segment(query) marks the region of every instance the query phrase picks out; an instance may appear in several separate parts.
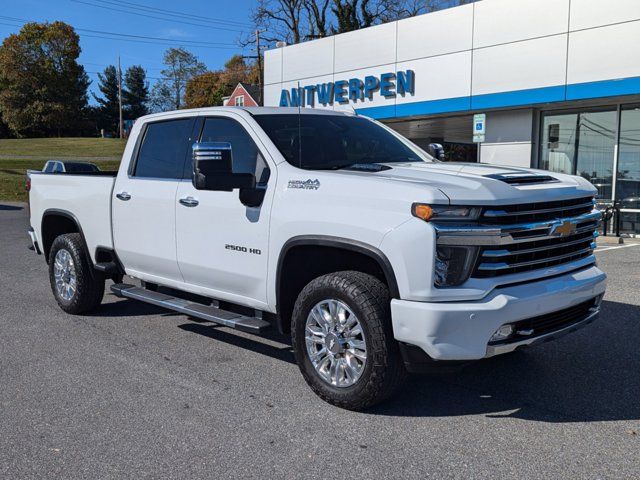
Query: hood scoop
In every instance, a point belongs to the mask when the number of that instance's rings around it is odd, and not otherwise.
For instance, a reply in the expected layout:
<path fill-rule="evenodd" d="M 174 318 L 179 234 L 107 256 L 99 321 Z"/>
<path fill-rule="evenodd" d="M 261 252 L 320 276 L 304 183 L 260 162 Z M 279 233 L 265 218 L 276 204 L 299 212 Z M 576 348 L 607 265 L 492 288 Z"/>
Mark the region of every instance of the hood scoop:
<path fill-rule="evenodd" d="M 506 173 L 504 174 L 496 174 L 488 175 L 485 177 L 495 179 L 511 185 L 525 185 L 549 183 L 554 183 L 560 181 L 549 175 L 526 173 Z"/>
<path fill-rule="evenodd" d="M 358 171 L 373 172 L 379 172 L 389 170 L 391 169 L 391 167 L 383 164 L 371 163 L 355 163 L 344 168 L 344 170 Z"/>

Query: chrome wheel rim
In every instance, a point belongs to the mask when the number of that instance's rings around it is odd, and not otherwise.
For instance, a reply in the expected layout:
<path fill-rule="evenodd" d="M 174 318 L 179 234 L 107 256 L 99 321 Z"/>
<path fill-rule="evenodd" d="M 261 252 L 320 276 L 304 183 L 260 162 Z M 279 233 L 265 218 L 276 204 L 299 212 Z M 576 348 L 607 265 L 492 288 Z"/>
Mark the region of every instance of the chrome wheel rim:
<path fill-rule="evenodd" d="M 367 356 L 366 343 L 362 327 L 357 317 L 348 306 L 339 300 L 329 299 L 317 303 L 311 310 L 306 320 L 305 333 L 306 348 L 309 359 L 316 372 L 323 381 L 335 387 L 349 387 L 356 383 L 362 374 L 366 364 Z"/>
<path fill-rule="evenodd" d="M 72 299 L 76 292 L 77 284 L 77 280 L 74 262 L 70 253 L 65 249 L 60 249 L 56 254 L 54 261 L 54 271 L 55 285 L 57 293 L 63 300 L 68 301 Z"/>

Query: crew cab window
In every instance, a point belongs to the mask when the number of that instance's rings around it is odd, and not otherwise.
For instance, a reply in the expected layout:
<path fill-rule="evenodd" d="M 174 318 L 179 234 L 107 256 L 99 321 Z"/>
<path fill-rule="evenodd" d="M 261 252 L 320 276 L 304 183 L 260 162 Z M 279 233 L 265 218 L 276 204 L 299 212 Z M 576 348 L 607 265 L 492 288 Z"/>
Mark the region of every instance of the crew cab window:
<path fill-rule="evenodd" d="M 266 162 L 259 151 L 254 141 L 245 129 L 237 121 L 227 118 L 207 118 L 204 123 L 202 133 L 200 138 L 200 142 L 230 142 L 232 149 L 233 169 L 234 173 L 250 173 L 256 175 L 256 184 L 264 184 L 268 181 L 269 171 Z"/>
<path fill-rule="evenodd" d="M 178 119 L 152 123 L 148 124 L 139 151 L 133 175 L 137 177 L 156 178 L 168 178 L 177 179 L 181 178 L 189 143 L 189 137 L 191 133 L 193 118 Z"/>

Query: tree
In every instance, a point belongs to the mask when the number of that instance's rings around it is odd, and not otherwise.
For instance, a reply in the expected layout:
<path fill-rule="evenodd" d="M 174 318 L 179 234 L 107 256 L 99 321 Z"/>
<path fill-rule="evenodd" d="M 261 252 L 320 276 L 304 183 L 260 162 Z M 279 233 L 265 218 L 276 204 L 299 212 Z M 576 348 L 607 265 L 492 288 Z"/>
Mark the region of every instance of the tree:
<path fill-rule="evenodd" d="M 146 80 L 146 73 L 143 66 L 135 65 L 128 68 L 124 76 L 123 101 L 125 111 L 127 119 L 136 119 L 149 113 L 148 102 L 149 104 L 149 86 Z"/>
<path fill-rule="evenodd" d="M 8 125 L 2 120 L 2 116 L 0 111 L 0 138 L 10 138 L 10 131 Z"/>
<path fill-rule="evenodd" d="M 165 52 L 163 63 L 168 67 L 161 71 L 162 77 L 154 86 L 152 92 L 152 105 L 155 111 L 177 110 L 183 107 L 183 98 L 187 82 L 195 76 L 206 72 L 206 66 L 197 59 L 197 57 L 190 52 L 180 47 L 181 48 L 170 48 Z"/>
<path fill-rule="evenodd" d="M 257 9 L 253 12 L 253 19 L 258 29 L 267 30 L 268 34 L 265 40 L 270 42 L 281 40 L 296 44 L 302 40 L 301 29 L 301 25 L 303 6 L 305 0 L 259 0 Z"/>
<path fill-rule="evenodd" d="M 266 31 L 263 37 L 267 42 L 284 41 L 295 44 L 306 40 L 325 37 L 330 34 L 342 33 L 367 27 L 467 3 L 471 3 L 476 0 L 259 0 L 258 6 L 253 12 L 253 21 L 259 29 Z M 240 42 L 245 46 L 254 42 L 248 38 Z"/>
<path fill-rule="evenodd" d="M 117 133 L 119 130 L 119 100 L 118 73 L 115 66 L 109 65 L 104 70 L 102 74 L 98 73 L 99 84 L 98 87 L 102 96 L 93 95 L 99 106 L 98 111 L 99 116 L 98 119 L 99 128 L 103 128 L 112 133 Z"/>
<path fill-rule="evenodd" d="M 223 105 L 224 87 L 220 72 L 208 71 L 194 77 L 187 83 L 185 95 L 185 104 L 186 108 L 198 108 Z"/>
<path fill-rule="evenodd" d="M 185 103 L 187 108 L 195 108 L 220 105 L 223 103 L 223 98 L 230 95 L 239 82 L 253 83 L 257 83 L 259 79 L 259 71 L 257 66 L 257 62 L 247 63 L 243 57 L 239 55 L 234 55 L 226 62 L 223 70 L 206 72 L 192 78 L 187 84 L 185 98 Z"/>
<path fill-rule="evenodd" d="M 331 0 L 313 1 L 308 0 L 304 2 L 304 8 L 306 12 L 308 21 L 308 38 L 313 39 L 326 37 L 329 31 L 329 27 L 327 17 L 327 11 Z"/>
<path fill-rule="evenodd" d="M 18 136 L 34 136 L 71 133 L 77 128 L 81 119 L 81 113 L 87 105 L 87 89 L 90 82 L 83 68 L 77 61 L 81 51 L 78 36 L 70 25 L 58 21 L 51 23 L 28 23 L 23 26 L 18 34 L 9 35 L 0 46 L 0 107 L 4 120 L 12 132 Z"/>

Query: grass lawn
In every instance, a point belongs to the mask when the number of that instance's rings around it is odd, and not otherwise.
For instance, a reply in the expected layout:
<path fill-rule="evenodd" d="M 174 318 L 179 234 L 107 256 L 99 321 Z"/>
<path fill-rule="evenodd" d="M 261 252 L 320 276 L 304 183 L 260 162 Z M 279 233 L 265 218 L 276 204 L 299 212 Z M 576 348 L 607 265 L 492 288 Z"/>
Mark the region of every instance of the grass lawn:
<path fill-rule="evenodd" d="M 117 170 L 125 144 L 125 140 L 115 139 L 83 138 L 48 138 L 46 139 L 0 139 L 0 201 L 27 201 L 27 193 L 25 189 L 25 175 L 27 169 L 33 169 L 40 170 L 48 159 L 62 159 L 88 161 L 96 164 L 103 170 Z"/>
<path fill-rule="evenodd" d="M 38 138 L 36 139 L 0 139 L 0 157 L 21 157 L 26 156 L 30 158 L 37 157 L 46 160 L 58 157 L 99 157 L 104 159 L 111 157 L 120 158 L 127 140 L 94 138 Z"/>

